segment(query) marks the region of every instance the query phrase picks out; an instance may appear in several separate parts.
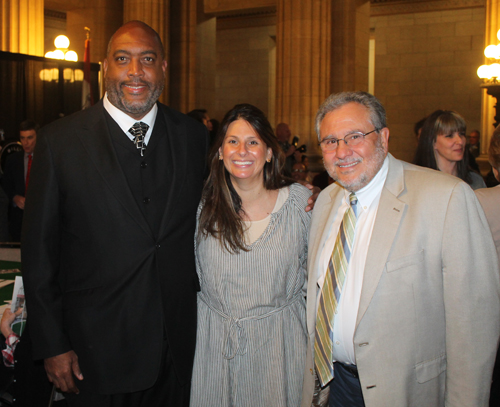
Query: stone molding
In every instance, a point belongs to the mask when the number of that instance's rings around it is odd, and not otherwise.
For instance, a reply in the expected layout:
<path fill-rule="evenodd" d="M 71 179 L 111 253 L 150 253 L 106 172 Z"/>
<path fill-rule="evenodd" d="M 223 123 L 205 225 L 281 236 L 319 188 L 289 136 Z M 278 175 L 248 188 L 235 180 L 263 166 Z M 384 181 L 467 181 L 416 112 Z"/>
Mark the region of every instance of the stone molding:
<path fill-rule="evenodd" d="M 67 13 L 65 12 L 58 11 L 54 10 L 44 9 L 44 17 L 54 18 L 55 19 L 62 20 L 66 21 L 67 17 Z"/>
<path fill-rule="evenodd" d="M 459 9 L 466 8 L 476 8 L 485 7 L 486 3 L 486 0 L 414 0 L 410 1 L 392 0 L 371 0 L 371 16 L 377 16 L 401 14 L 438 11 Z"/>
<path fill-rule="evenodd" d="M 277 0 L 204 0 L 204 11 L 206 14 L 210 14 L 218 16 L 225 15 L 245 15 L 248 13 L 263 11 L 272 11 L 276 12 L 276 8 Z"/>
<path fill-rule="evenodd" d="M 276 25 L 276 11 L 272 12 L 268 12 L 250 13 L 234 15 L 224 16 L 217 16 L 217 30 L 226 29 L 248 28 L 250 27 L 267 26 Z"/>

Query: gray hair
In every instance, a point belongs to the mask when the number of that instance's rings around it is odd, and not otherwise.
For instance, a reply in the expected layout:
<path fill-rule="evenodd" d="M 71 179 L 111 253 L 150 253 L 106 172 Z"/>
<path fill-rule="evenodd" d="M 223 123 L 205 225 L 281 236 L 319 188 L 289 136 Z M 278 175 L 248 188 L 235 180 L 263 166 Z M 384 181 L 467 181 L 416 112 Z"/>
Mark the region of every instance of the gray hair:
<path fill-rule="evenodd" d="M 326 115 L 334 110 L 338 109 L 351 102 L 358 103 L 369 109 L 370 113 L 370 121 L 377 131 L 378 131 L 386 127 L 386 112 L 380 101 L 374 96 L 366 92 L 344 92 L 332 94 L 322 103 L 318 110 L 315 121 L 315 127 L 319 141 L 320 139 L 320 125 Z"/>

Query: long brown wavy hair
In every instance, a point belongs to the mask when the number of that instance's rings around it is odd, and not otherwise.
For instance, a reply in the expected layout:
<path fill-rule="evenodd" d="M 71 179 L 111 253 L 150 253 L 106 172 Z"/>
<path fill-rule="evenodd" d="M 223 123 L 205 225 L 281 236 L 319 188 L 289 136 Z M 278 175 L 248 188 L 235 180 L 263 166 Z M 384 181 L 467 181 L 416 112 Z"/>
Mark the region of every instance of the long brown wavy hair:
<path fill-rule="evenodd" d="M 198 237 L 206 237 L 210 235 L 219 240 L 222 247 L 231 253 L 237 253 L 241 250 L 248 251 L 244 241 L 245 230 L 243 220 L 244 212 L 242 206 L 241 198 L 236 191 L 231 181 L 229 172 L 225 168 L 223 161 L 219 159 L 219 149 L 223 144 L 226 133 L 230 124 L 236 120 L 243 119 L 249 123 L 267 147 L 272 149 L 272 156 L 271 161 L 265 163 L 263 171 L 263 183 L 266 190 L 276 190 L 291 184 L 294 181 L 283 176 L 282 171 L 285 161 L 285 157 L 279 145 L 273 130 L 267 118 L 261 110 L 250 104 L 237 104 L 224 117 L 209 155 L 210 174 L 204 186 L 202 197 L 203 206 L 200 214 L 198 230 Z"/>

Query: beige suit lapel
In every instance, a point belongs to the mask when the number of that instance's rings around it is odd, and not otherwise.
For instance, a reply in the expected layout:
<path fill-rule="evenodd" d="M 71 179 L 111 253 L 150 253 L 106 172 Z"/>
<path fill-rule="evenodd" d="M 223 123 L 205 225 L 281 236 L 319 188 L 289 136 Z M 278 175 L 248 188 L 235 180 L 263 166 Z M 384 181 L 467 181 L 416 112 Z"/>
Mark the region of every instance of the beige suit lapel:
<path fill-rule="evenodd" d="M 397 198 L 405 190 L 404 175 L 402 163 L 389 154 L 389 166 L 387 178 L 382 191 L 374 226 L 368 250 L 365 267 L 360 302 L 356 324 L 357 327 L 364 315 L 371 301 L 385 267 L 394 240 L 406 208 L 406 204 Z"/>
<path fill-rule="evenodd" d="M 311 231 L 313 234 L 310 239 L 312 244 L 310 253 L 311 253 L 313 257 L 309 257 L 314 260 L 314 265 L 313 263 L 314 270 L 317 270 L 320 254 L 325 241 L 328 236 L 329 229 L 331 225 L 344 196 L 344 188 L 335 188 L 329 193 L 330 201 L 321 208 L 322 212 L 319 217 L 319 221 L 315 228 Z"/>
<path fill-rule="evenodd" d="M 309 333 L 314 334 L 316 318 L 317 286 L 318 277 L 317 273 L 320 256 L 324 243 L 328 236 L 329 229 L 331 225 L 344 196 L 344 189 L 336 186 L 329 192 L 327 201 L 320 207 L 315 207 L 313 215 L 313 221 L 311 225 L 309 243 L 309 254 L 308 256 L 309 262 L 308 266 L 309 274 L 307 296 L 307 312 Z"/>

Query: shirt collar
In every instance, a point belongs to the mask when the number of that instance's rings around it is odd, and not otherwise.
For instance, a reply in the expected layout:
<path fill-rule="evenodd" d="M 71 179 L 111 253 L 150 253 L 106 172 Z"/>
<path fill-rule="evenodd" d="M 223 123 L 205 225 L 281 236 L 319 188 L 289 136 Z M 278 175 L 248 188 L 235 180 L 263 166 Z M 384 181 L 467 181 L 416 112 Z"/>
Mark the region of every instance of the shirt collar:
<path fill-rule="evenodd" d="M 355 192 L 356 196 L 358 200 L 358 208 L 362 208 L 369 207 L 380 194 L 383 188 L 388 173 L 389 161 L 387 155 L 384 160 L 383 164 L 381 168 L 370 182 L 366 186 Z M 345 189 L 345 198 L 347 203 L 349 203 L 349 198 L 350 192 Z"/>
<path fill-rule="evenodd" d="M 138 120 L 134 119 L 113 105 L 109 100 L 106 92 L 105 96 L 103 99 L 103 104 L 105 109 L 113 119 L 130 139 L 133 140 L 133 136 L 127 131 L 132 127 L 132 125 L 138 121 L 148 124 L 149 128 L 145 138 L 148 138 L 151 133 L 154 126 L 157 114 L 158 108 L 156 102 L 151 109 L 142 119 Z"/>

